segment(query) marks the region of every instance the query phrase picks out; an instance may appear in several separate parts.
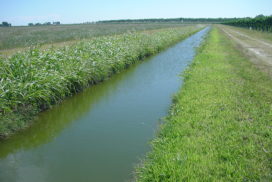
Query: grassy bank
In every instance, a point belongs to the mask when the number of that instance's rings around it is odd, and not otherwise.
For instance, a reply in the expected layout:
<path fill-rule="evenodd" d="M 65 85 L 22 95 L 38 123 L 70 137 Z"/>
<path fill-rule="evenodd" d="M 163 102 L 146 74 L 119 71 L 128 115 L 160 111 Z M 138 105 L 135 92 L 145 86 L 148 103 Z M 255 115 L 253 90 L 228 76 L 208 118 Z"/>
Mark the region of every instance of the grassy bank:
<path fill-rule="evenodd" d="M 31 49 L 27 52 L 19 53 L 8 58 L 0 58 L 0 131 L 0 136 L 5 137 L 16 131 L 26 127 L 31 123 L 33 117 L 39 112 L 48 108 L 52 105 L 58 103 L 66 97 L 78 92 L 90 85 L 104 80 L 113 74 L 119 72 L 135 62 L 155 53 L 185 38 L 199 30 L 198 26 L 193 27 L 173 28 L 110 36 L 100 37 L 87 41 L 82 41 L 75 45 L 69 46 L 62 48 L 54 48 L 45 50 Z"/>
<path fill-rule="evenodd" d="M 272 142 L 271 138 L 272 134 L 272 81 L 268 76 L 256 69 L 234 46 L 219 29 L 213 28 L 204 45 L 203 45 L 190 68 L 186 72 L 184 77 L 185 82 L 182 88 L 173 100 L 173 104 L 165 121 L 162 125 L 157 137 L 152 142 L 152 150 L 148 155 L 142 166 L 137 169 L 137 181 L 141 182 L 154 181 L 239 181 L 272 181 Z"/>

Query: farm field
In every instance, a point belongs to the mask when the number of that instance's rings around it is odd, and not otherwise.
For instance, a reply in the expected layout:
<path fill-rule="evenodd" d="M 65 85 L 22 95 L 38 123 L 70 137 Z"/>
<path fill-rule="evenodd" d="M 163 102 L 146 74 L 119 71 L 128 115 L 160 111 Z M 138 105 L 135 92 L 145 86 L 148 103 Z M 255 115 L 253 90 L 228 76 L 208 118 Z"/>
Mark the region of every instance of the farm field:
<path fill-rule="evenodd" d="M 65 42 L 69 43 L 73 43 L 78 40 L 87 39 L 94 37 L 106 35 L 120 34 L 128 32 L 131 32 L 156 29 L 174 27 L 179 27 L 186 26 L 182 24 L 168 23 L 152 23 L 116 24 L 89 24 L 67 25 L 34 26 L 26 27 L 8 27 L 0 28 L 0 52 L 4 53 L 8 51 L 7 49 L 17 48 L 21 48 L 47 44 L 51 45 L 57 43 Z"/>
<path fill-rule="evenodd" d="M 23 181 L 34 182 L 44 179 L 51 182 L 68 181 L 105 181 L 118 182 L 132 179 L 134 165 L 139 162 L 139 158 L 143 156 L 149 149 L 148 141 L 152 138 L 159 119 L 166 115 L 171 101 L 171 95 L 177 91 L 182 82 L 179 77 L 180 72 L 185 69 L 192 60 L 198 47 L 209 31 L 209 27 L 201 29 L 194 27 L 187 32 L 183 29 L 166 29 L 153 32 L 155 34 L 142 35 L 141 31 L 138 35 L 125 35 L 128 42 L 124 43 L 124 35 L 118 35 L 120 41 L 128 50 L 128 55 L 134 54 L 127 45 L 129 42 L 134 51 L 142 49 L 146 40 L 150 50 L 155 45 L 162 41 L 166 43 L 173 38 L 178 38 L 174 46 L 135 64 L 101 83 L 89 87 L 38 115 L 30 127 L 11 136 L 7 139 L 0 142 L 0 181 Z M 71 67 L 75 69 L 69 76 L 70 78 L 76 70 L 83 70 L 74 63 Z M 142 40 L 136 50 L 135 45 L 136 40 Z M 42 85 L 52 84 L 48 78 Z M 19 172 L 24 169 L 29 175 Z M 84 68 L 88 71 L 88 67 L 79 63 Z M 107 36 L 106 43 L 111 47 Z M 128 38 L 135 37 L 135 42 Z M 113 51 L 106 46 L 105 50 Z M 61 62 L 67 61 L 65 56 Z M 104 45 L 102 40 L 98 45 Z M 111 38 L 116 41 L 116 36 Z M 123 54 L 127 52 L 123 51 L 119 52 Z M 117 49 L 119 44 L 116 43 Z"/>
<path fill-rule="evenodd" d="M 172 28 L 149 31 L 129 33 L 118 35 L 108 36 L 104 36 L 85 41 L 81 41 L 73 45 L 58 48 L 38 49 L 36 48 L 16 54 L 10 57 L 4 57 L 0 58 L 0 69 L 1 87 L 0 92 L 1 98 L 0 107 L 1 117 L 0 136 L 5 137 L 16 131 L 26 127 L 32 122 L 31 118 L 39 112 L 48 109 L 52 105 L 58 103 L 65 98 L 78 92 L 90 85 L 100 82 L 106 79 L 111 75 L 119 72 L 137 61 L 154 54 L 187 37 L 200 30 L 204 26 L 183 26 L 179 28 Z"/>
<path fill-rule="evenodd" d="M 184 17 L 164 18 L 163 13 L 186 13 L 188 4 L 179 2 L 155 3 L 135 1 L 134 5 L 131 1 L 110 3 L 77 0 L 74 4 L 59 1 L 40 3 L 14 0 L 14 6 L 7 1 L 2 3 L 4 8 L 0 13 L 0 19 L 5 17 L 0 25 L 0 182 L 84 182 L 88 181 L 107 182 L 133 181 L 138 182 L 220 181 L 225 182 L 272 181 L 272 16 L 262 14 L 240 17 L 232 17 L 235 7 L 243 7 L 241 14 L 255 6 L 257 12 L 259 6 L 267 7 L 264 2 L 233 3 L 229 1 L 222 7 L 223 1 L 216 7 L 214 2 L 198 2 L 203 14 L 212 13 L 219 18 L 200 17 L 196 18 Z M 86 22 L 88 19 L 94 23 L 68 24 L 59 24 L 73 22 Z M 223 15 L 228 6 L 234 9 Z M 193 4 L 191 13 L 197 12 Z M 143 18 L 152 16 L 159 12 L 154 18 Z M 36 7 L 36 11 L 31 10 L 31 6 Z M 130 17 L 140 13 L 135 19 Z M 118 19 L 124 15 L 126 19 Z M 48 11 L 47 4 L 52 14 Z"/>
<path fill-rule="evenodd" d="M 173 99 L 173 104 L 165 121 L 158 132 L 157 136 L 152 142 L 152 151 L 148 154 L 143 166 L 138 168 L 137 173 L 137 181 L 233 181 L 271 181 L 271 159 L 272 141 L 270 140 L 272 132 L 271 126 L 272 83 L 271 78 L 260 70 L 248 60 L 247 56 L 240 51 L 236 49 L 236 42 L 232 40 L 220 29 L 214 27 L 203 46 L 202 46 L 189 69 L 184 73 L 184 86 Z"/>

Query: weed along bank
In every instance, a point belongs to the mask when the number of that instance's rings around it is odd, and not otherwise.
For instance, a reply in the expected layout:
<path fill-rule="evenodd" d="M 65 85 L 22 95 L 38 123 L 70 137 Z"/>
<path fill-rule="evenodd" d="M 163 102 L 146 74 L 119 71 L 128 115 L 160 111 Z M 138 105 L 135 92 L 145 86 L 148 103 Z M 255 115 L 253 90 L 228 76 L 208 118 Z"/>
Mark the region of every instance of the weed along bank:
<path fill-rule="evenodd" d="M 50 109 L 40 113 L 31 127 L 15 134 L 0 143 L 0 181 L 9 181 L 24 180 L 29 182 L 44 179 L 48 181 L 118 181 L 132 180 L 135 167 L 150 149 L 148 142 L 153 138 L 158 126 L 160 118 L 166 116 L 174 93 L 180 88 L 182 81 L 179 75 L 191 62 L 195 54 L 196 47 L 198 47 L 209 30 L 206 28 L 196 33 L 191 32 L 179 34 L 178 39 L 184 37 L 184 41 L 177 41 L 178 43 L 162 52 L 136 64 L 104 81 L 84 90 L 72 97 L 66 98 L 62 103 L 55 105 Z M 133 33 L 126 38 L 138 38 Z M 168 41 L 170 38 L 159 38 L 159 41 Z M 22 170 L 32 175 L 25 175 Z"/>

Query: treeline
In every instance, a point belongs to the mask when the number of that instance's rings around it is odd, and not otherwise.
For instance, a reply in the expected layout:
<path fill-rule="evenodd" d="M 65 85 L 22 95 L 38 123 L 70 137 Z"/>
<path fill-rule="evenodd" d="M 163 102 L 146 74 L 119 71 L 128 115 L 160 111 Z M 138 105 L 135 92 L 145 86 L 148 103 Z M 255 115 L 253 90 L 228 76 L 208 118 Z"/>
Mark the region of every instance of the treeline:
<path fill-rule="evenodd" d="M 163 22 L 170 23 L 220 23 L 227 22 L 233 20 L 235 20 L 235 18 L 165 18 L 167 19 L 161 18 L 155 18 L 153 19 L 127 19 L 113 20 L 109 20 L 99 21 L 96 23 L 150 23 L 154 22 L 163 23 Z"/>
<path fill-rule="evenodd" d="M 272 16 L 269 16 L 259 15 L 254 18 L 241 18 L 233 20 L 226 22 L 225 22 L 222 24 L 230 25 L 234 26 L 247 28 L 257 30 L 263 31 L 267 31 L 272 32 Z"/>
<path fill-rule="evenodd" d="M 144 19 L 130 19 L 110 20 L 99 21 L 96 23 L 217 23 L 229 25 L 242 27 L 256 30 L 272 32 L 272 15 L 270 16 L 259 15 L 254 18 L 247 17 L 245 18 L 169 18 L 163 19 L 165 18 Z"/>
<path fill-rule="evenodd" d="M 28 26 L 35 26 L 48 25 L 60 25 L 60 22 L 58 21 L 54 22 L 50 23 L 52 22 L 39 23 L 28 23 Z"/>
<path fill-rule="evenodd" d="M 0 27 L 11 27 L 11 23 L 5 22 L 5 21 L 1 23 L 3 24 L 0 24 Z"/>

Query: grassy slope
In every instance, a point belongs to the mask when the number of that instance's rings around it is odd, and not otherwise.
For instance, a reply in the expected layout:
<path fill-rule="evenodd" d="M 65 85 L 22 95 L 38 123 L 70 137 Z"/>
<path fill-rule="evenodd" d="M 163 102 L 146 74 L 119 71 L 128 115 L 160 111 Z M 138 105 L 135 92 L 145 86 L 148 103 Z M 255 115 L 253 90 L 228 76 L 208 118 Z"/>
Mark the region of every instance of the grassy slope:
<path fill-rule="evenodd" d="M 112 75 L 126 68 L 130 65 L 171 45 L 187 37 L 200 30 L 200 26 L 193 27 L 173 28 L 133 33 L 111 36 L 100 37 L 87 41 L 82 41 L 75 45 L 69 46 L 59 49 L 54 49 L 42 50 L 36 49 L 14 55 L 12 57 L 0 59 L 0 136 L 5 137 L 17 131 L 30 125 L 34 116 L 41 111 L 50 108 L 51 105 L 58 103 L 66 97 L 72 95 L 90 85 L 102 81 Z"/>
<path fill-rule="evenodd" d="M 165 122 L 157 136 L 152 142 L 153 150 L 148 154 L 147 158 L 142 167 L 137 169 L 137 181 L 241 181 L 272 181 L 272 152 L 272 81 L 266 75 L 259 71 L 239 52 L 235 48 L 231 42 L 218 30 L 214 28 L 207 39 L 206 43 L 200 50 L 193 63 L 185 74 L 185 82 L 183 87 L 174 99 L 174 103 Z"/>

